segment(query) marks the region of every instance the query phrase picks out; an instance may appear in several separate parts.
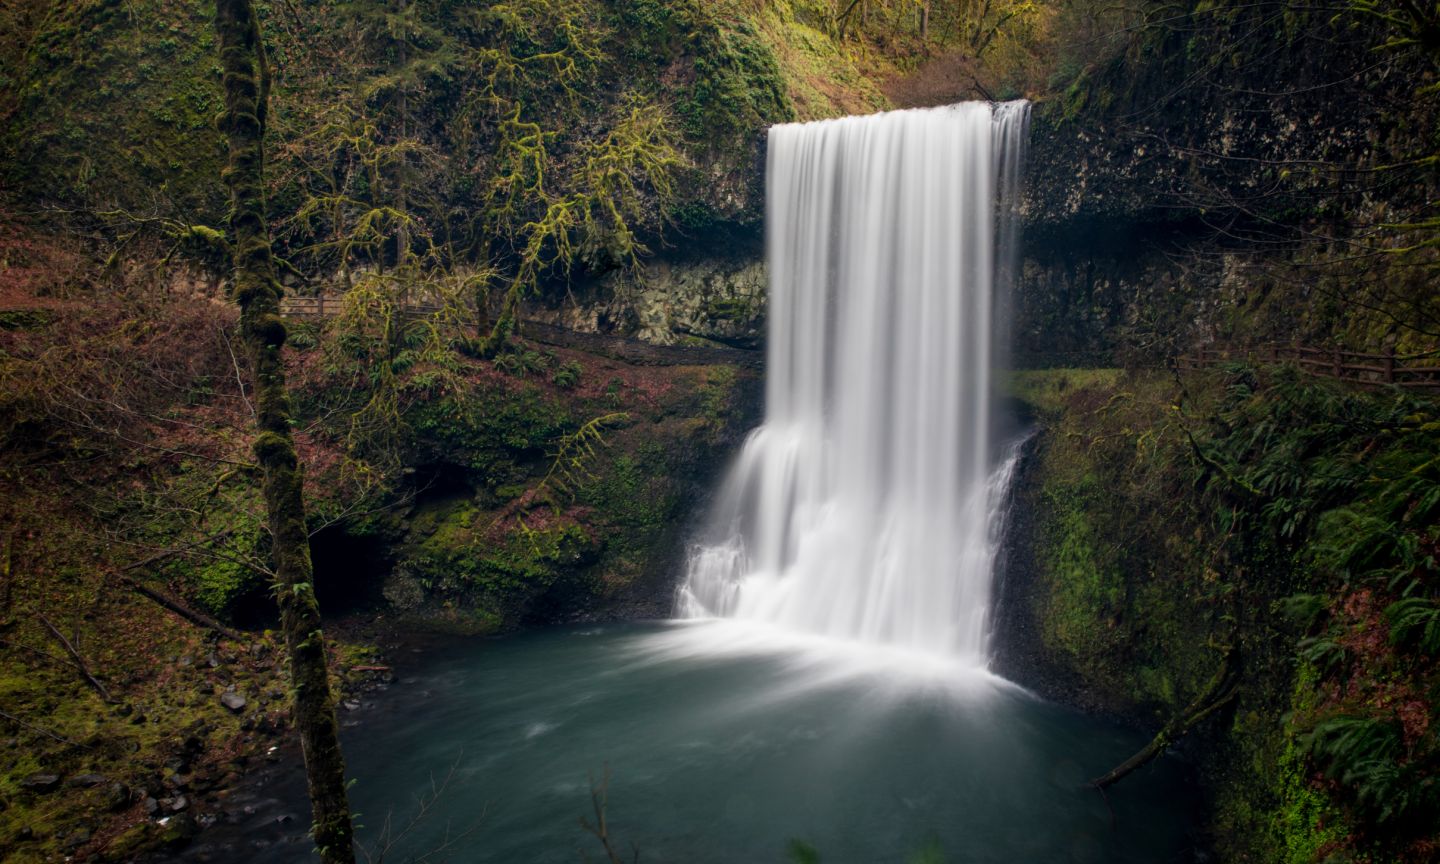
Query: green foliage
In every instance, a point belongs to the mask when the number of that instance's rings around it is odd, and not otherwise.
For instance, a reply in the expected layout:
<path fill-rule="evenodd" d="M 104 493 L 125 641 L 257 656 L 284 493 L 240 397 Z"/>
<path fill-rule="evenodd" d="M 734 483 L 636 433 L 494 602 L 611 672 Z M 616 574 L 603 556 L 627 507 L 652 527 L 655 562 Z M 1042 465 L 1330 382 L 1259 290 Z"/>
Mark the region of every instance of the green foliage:
<path fill-rule="evenodd" d="M 1330 601 L 1327 596 L 1319 594 L 1296 594 L 1282 600 L 1280 604 L 1282 613 L 1302 632 L 1310 632 L 1327 612 Z"/>
<path fill-rule="evenodd" d="M 417 404 L 406 416 L 408 447 L 412 453 L 429 454 L 442 461 L 461 466 L 470 473 L 477 485 L 491 489 L 523 481 L 531 475 L 529 463 L 543 458 L 553 442 L 576 428 L 567 407 L 548 398 L 534 386 L 519 390 L 465 397 L 446 396 Z"/>
<path fill-rule="evenodd" d="M 1378 860 L 1400 860 L 1429 843 L 1437 810 L 1432 778 L 1440 758 L 1434 733 L 1436 670 L 1425 640 L 1435 622 L 1437 524 L 1433 494 L 1440 441 L 1434 403 L 1412 394 L 1358 391 L 1281 368 L 1258 369 L 1241 364 L 1185 379 L 1175 394 L 1151 390 L 1138 375 L 1104 372 L 1020 372 L 1010 386 L 1032 405 L 1047 430 L 1037 452 L 1042 531 L 1035 552 L 1043 586 L 1038 605 L 1044 644 L 1085 677 L 1087 690 L 1132 706 L 1153 700 L 1171 706 L 1195 688 L 1193 649 L 1209 640 L 1239 645 L 1246 667 L 1232 730 L 1217 734 L 1216 769 L 1233 778 L 1218 790 L 1220 827 L 1233 853 L 1301 864 L 1344 847 Z"/>
<path fill-rule="evenodd" d="M 1321 851 L 1338 845 L 1345 839 L 1347 831 L 1344 816 L 1329 796 L 1312 781 L 1307 743 L 1296 736 L 1288 726 L 1283 729 L 1279 755 L 1275 760 L 1273 773 L 1267 778 L 1273 780 L 1273 793 L 1278 802 L 1276 809 L 1260 822 L 1268 822 L 1270 840 L 1276 845 L 1276 856 L 1286 864 L 1312 864 L 1321 858 Z M 1302 665 L 1297 672 L 1292 700 L 1298 709 L 1313 707 L 1318 674 L 1312 667 Z"/>
<path fill-rule="evenodd" d="M 1355 456 L 1377 439 L 1384 440 L 1404 428 L 1417 407 L 1413 398 L 1398 394 L 1376 398 L 1282 368 L 1264 389 L 1251 368 L 1238 366 L 1229 371 L 1225 398 L 1215 413 L 1216 434 L 1200 447 L 1212 469 L 1201 474 L 1201 483 L 1242 506 L 1224 505 L 1230 519 L 1259 521 L 1259 527 L 1290 543 L 1308 535 L 1322 516 L 1358 492 L 1371 479 L 1365 462 Z M 1381 524 L 1360 513 L 1329 516 L 1324 555 L 1342 570 L 1364 565 L 1367 538 L 1373 540 Z"/>
<path fill-rule="evenodd" d="M 573 523 L 562 522 L 544 529 L 525 529 L 510 537 L 504 544 L 485 553 L 478 560 L 478 567 L 466 575 L 476 584 L 496 594 L 550 587 L 560 576 L 585 561 L 592 544 L 591 538 L 584 528 Z"/>
<path fill-rule="evenodd" d="M 564 390 L 572 389 L 578 385 L 583 369 L 577 361 L 567 361 L 556 369 L 551 378 L 552 384 Z"/>
<path fill-rule="evenodd" d="M 1384 611 L 1391 628 L 1390 635 L 1391 642 L 1397 645 L 1413 648 L 1423 653 L 1432 654 L 1440 653 L 1440 602 L 1426 597 L 1410 597 L 1395 602 Z"/>
<path fill-rule="evenodd" d="M 1307 736 L 1310 752 L 1327 776 L 1344 784 L 1362 808 L 1374 814 L 1377 822 L 1382 824 L 1403 813 L 1410 804 L 1408 779 L 1397 762 L 1403 751 L 1400 726 L 1396 723 L 1371 717 L 1353 717 L 1341 716 L 1322 721 Z"/>
<path fill-rule="evenodd" d="M 629 421 L 629 415 L 622 412 L 615 412 L 596 417 L 584 423 L 574 432 L 562 436 L 555 442 L 551 466 L 537 487 L 537 496 L 548 501 L 558 509 L 561 503 L 572 499 L 587 485 L 598 478 L 590 469 L 590 465 L 598 455 L 598 448 L 605 445 L 604 431 Z"/>
<path fill-rule="evenodd" d="M 492 362 L 494 367 L 518 378 L 524 378 L 528 375 L 542 372 L 550 366 L 550 358 L 539 352 L 529 349 L 516 349 L 502 352 L 493 358 Z"/>
<path fill-rule="evenodd" d="M 501 624 L 513 624 L 527 601 L 562 581 L 580 577 L 583 566 L 593 557 L 594 540 L 584 527 L 570 520 L 554 520 L 542 527 L 531 528 L 523 523 L 497 536 L 486 521 L 469 502 L 444 511 L 429 533 L 407 551 L 402 564 L 403 571 L 426 591 L 436 596 L 467 600 Z M 583 579 L 577 586 L 589 590 Z"/>
<path fill-rule="evenodd" d="M 1295 658 L 1321 682 L 1339 684 L 1329 702 L 1298 712 L 1295 720 L 1310 757 L 1332 782 L 1336 798 L 1347 805 L 1353 830 L 1402 846 L 1439 812 L 1431 775 L 1440 757 L 1434 738 L 1420 733 L 1433 722 L 1434 708 L 1420 695 L 1433 688 L 1435 669 L 1425 658 L 1440 649 L 1437 565 L 1436 459 L 1440 452 L 1433 404 L 1399 392 L 1364 393 L 1281 369 L 1266 373 L 1240 366 L 1225 372 L 1227 387 L 1202 441 L 1196 441 L 1202 457 L 1200 481 L 1219 514 L 1218 525 L 1234 536 L 1272 536 L 1275 549 L 1288 558 L 1302 592 L 1281 604 L 1303 635 L 1295 647 Z M 1392 653 L 1366 635 L 1388 623 Z M 1393 706 L 1408 699 L 1411 707 L 1397 715 Z"/>

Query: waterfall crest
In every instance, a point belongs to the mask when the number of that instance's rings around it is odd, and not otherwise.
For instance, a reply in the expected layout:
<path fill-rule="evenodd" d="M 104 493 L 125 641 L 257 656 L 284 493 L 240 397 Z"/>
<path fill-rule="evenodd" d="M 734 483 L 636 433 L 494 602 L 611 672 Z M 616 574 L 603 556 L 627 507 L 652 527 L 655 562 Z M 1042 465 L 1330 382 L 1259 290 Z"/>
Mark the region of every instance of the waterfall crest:
<path fill-rule="evenodd" d="M 788 629 L 947 655 L 983 666 L 1000 497 L 1007 485 L 1015 454 L 998 454 L 992 445 L 991 368 L 1004 345 L 1009 286 L 1017 261 L 1014 207 L 1028 122 L 1029 103 L 971 103 L 773 127 L 769 132 L 766 212 L 769 277 L 766 420 L 747 441 L 718 495 L 710 526 L 692 551 L 678 603 L 681 616 L 750 618 Z"/>

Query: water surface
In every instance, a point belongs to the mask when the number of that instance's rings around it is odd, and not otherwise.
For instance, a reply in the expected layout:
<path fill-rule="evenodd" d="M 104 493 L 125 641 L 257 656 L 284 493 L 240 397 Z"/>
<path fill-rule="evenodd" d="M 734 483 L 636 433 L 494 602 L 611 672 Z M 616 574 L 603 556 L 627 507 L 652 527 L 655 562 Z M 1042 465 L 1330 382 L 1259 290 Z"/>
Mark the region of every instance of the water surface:
<path fill-rule="evenodd" d="M 784 862 L 793 838 L 813 844 L 824 862 L 905 862 L 927 847 L 953 862 L 1152 862 L 1183 859 L 1188 843 L 1187 789 L 1179 764 L 1168 759 L 1129 778 L 1106 799 L 1082 785 L 1144 745 L 1143 736 L 1044 702 L 987 673 L 900 651 L 786 636 L 741 622 L 715 621 L 555 629 L 463 644 L 440 656 L 430 656 L 344 736 L 363 841 L 374 844 L 388 815 L 395 834 L 437 783 L 445 787 L 425 817 L 384 858 L 396 862 L 446 846 L 437 860 L 469 862 L 572 862 L 605 859 L 599 843 L 579 826 L 582 816 L 594 820 L 589 779 L 610 772 L 607 813 L 612 837 L 626 858 L 638 847 L 641 862 Z M 290 842 L 273 843 L 259 836 L 227 858 L 267 862 L 306 861 L 310 846 L 292 833 Z M 288 790 L 294 813 L 304 814 L 303 786 Z"/>

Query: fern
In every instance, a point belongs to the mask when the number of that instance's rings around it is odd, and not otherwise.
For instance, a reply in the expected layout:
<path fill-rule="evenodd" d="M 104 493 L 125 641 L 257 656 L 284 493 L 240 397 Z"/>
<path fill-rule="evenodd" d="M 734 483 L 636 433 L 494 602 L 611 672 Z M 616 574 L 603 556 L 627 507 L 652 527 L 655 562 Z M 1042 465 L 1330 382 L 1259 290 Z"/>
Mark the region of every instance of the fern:
<path fill-rule="evenodd" d="M 1401 730 L 1396 722 L 1367 717 L 1340 716 L 1320 722 L 1307 737 L 1308 751 L 1327 776 L 1345 786 L 1357 804 L 1379 822 L 1383 823 L 1405 811 L 1411 803 L 1399 759 L 1403 753 Z"/>
<path fill-rule="evenodd" d="M 1328 610 L 1330 599 L 1326 596 L 1315 594 L 1298 594 L 1282 599 L 1279 604 L 1280 612 L 1301 630 L 1307 632 L 1311 631 Z"/>
<path fill-rule="evenodd" d="M 1302 639 L 1297 647 L 1299 658 L 1314 667 L 1323 674 L 1338 668 L 1343 668 L 1347 654 L 1345 648 L 1332 638 L 1322 636 Z"/>
<path fill-rule="evenodd" d="M 1427 654 L 1440 653 L 1440 604 L 1433 599 L 1421 597 L 1409 597 L 1391 605 L 1384 611 L 1390 626 L 1390 639 L 1393 644 L 1414 647 Z"/>
<path fill-rule="evenodd" d="M 604 431 L 629 420 L 629 414 L 622 412 L 614 412 L 597 417 L 580 426 L 575 432 L 561 437 L 556 443 L 551 466 L 536 488 L 537 497 L 549 501 L 554 508 L 558 509 L 562 500 L 572 500 L 581 487 L 596 477 L 589 469 L 590 462 L 598 455 L 598 448 L 605 445 Z"/>

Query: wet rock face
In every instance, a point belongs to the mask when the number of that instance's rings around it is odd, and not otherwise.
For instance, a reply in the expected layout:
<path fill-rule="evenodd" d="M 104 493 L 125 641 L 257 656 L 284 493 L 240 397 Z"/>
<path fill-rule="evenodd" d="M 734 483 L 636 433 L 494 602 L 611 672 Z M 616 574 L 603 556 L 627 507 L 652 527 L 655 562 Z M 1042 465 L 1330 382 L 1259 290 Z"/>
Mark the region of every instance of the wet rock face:
<path fill-rule="evenodd" d="M 734 257 L 676 260 L 657 257 L 648 261 L 638 272 L 616 271 L 575 290 L 575 303 L 535 311 L 534 318 L 578 331 L 621 335 L 663 345 L 683 344 L 697 340 L 745 348 L 759 347 L 765 331 L 766 272 L 759 248 L 748 248 Z"/>
<path fill-rule="evenodd" d="M 1234 219 L 1291 224 L 1333 217 L 1374 197 L 1395 202 L 1424 197 L 1409 177 L 1366 170 L 1399 163 L 1429 150 L 1435 125 L 1413 93 L 1434 72 L 1416 52 L 1376 50 L 1390 35 L 1366 17 L 1295 8 L 1279 19 L 1253 3 L 1206 4 L 1213 14 L 1175 26 L 1158 23 L 1137 30 L 1126 52 L 1096 62 L 1040 104 L 1034 114 L 1023 207 L 1029 232 L 1044 234 L 1085 222 L 1126 221 L 1150 224 L 1190 220 L 1203 213 L 1213 225 L 1233 226 Z"/>
<path fill-rule="evenodd" d="M 1373 51 L 1378 34 L 1304 12 L 1278 30 L 1254 8 L 1239 4 L 1183 33 L 1156 28 L 1138 35 L 1129 55 L 1096 65 L 1034 109 L 1022 204 L 1025 263 L 1015 301 L 1014 346 L 1037 365 L 1152 364 L 1198 343 L 1333 339 L 1333 329 L 1361 332 L 1366 326 L 1298 319 L 1310 302 L 1314 275 L 1285 272 L 1292 260 L 1305 266 L 1314 239 L 1404 219 L 1412 204 L 1433 196 L 1434 173 L 1375 170 L 1433 150 L 1434 120 L 1415 113 L 1415 59 Z"/>

